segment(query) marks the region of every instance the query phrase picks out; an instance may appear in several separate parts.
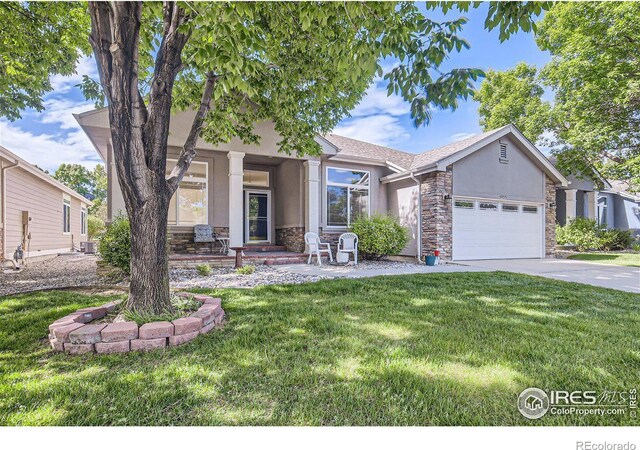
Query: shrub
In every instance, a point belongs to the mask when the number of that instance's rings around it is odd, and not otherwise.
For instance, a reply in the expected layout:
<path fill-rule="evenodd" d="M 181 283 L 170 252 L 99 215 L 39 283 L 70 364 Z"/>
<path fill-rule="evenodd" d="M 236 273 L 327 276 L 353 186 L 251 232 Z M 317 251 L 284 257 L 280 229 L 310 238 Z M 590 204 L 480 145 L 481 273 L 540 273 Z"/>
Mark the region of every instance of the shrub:
<path fill-rule="evenodd" d="M 362 216 L 352 223 L 351 230 L 358 235 L 358 251 L 366 259 L 380 259 L 387 256 L 398 254 L 406 245 L 408 241 L 407 230 L 401 226 L 396 218 L 385 215 L 375 215 L 368 218 Z"/>
<path fill-rule="evenodd" d="M 255 271 L 255 266 L 251 265 L 247 265 L 236 269 L 236 273 L 240 275 L 250 275 L 254 273 Z"/>
<path fill-rule="evenodd" d="M 633 238 L 631 232 L 627 230 L 608 229 L 597 224 L 596 220 L 579 217 L 569 221 L 565 226 L 556 225 L 556 239 L 557 243 L 562 245 L 567 244 L 575 245 L 578 251 L 585 251 L 593 249 L 598 250 L 623 250 L 629 248 L 633 242 Z"/>
<path fill-rule="evenodd" d="M 608 251 L 611 250 L 624 250 L 630 247 L 633 241 L 633 237 L 631 231 L 627 230 L 611 229 L 607 229 L 601 231 L 600 238 L 600 249 Z"/>
<path fill-rule="evenodd" d="M 212 271 L 211 267 L 207 264 L 200 264 L 196 266 L 196 268 L 197 272 L 202 276 L 206 276 L 210 275 Z"/>
<path fill-rule="evenodd" d="M 631 246 L 632 250 L 636 252 L 640 252 L 640 243 L 633 243 Z"/>
<path fill-rule="evenodd" d="M 107 228 L 105 232 L 99 237 L 98 250 L 100 255 L 108 264 L 121 270 L 126 274 L 130 274 L 130 266 L 131 244 L 130 229 L 129 220 L 123 216 L 117 216 Z"/>
<path fill-rule="evenodd" d="M 92 241 L 105 231 L 105 224 L 103 220 L 97 216 L 89 215 L 87 219 L 87 232 L 89 241 Z"/>
<path fill-rule="evenodd" d="M 595 220 L 579 217 L 572 219 L 563 227 L 558 226 L 556 237 L 557 243 L 563 245 L 575 245 L 578 251 L 585 251 L 591 249 L 597 249 L 601 246 L 599 236 L 602 230 Z"/>

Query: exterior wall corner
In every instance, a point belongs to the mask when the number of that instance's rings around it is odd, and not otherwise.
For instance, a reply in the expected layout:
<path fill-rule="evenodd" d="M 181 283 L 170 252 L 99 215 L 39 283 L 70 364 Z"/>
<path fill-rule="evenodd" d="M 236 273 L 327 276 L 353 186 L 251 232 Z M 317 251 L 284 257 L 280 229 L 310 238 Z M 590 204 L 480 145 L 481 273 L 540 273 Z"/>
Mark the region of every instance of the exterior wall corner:
<path fill-rule="evenodd" d="M 452 172 L 449 168 L 446 172 L 432 172 L 423 176 L 421 185 L 422 215 L 420 222 L 422 234 L 422 256 L 429 255 L 438 250 L 442 260 L 451 260 L 452 256 L 452 193 L 453 177 Z"/>

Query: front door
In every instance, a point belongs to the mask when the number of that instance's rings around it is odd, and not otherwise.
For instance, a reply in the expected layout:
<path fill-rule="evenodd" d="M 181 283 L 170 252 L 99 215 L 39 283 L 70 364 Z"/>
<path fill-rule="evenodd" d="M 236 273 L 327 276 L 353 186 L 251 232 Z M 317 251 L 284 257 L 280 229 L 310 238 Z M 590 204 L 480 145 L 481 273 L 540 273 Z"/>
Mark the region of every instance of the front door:
<path fill-rule="evenodd" d="M 248 190 L 245 193 L 245 243 L 249 244 L 256 243 L 271 243 L 271 195 L 270 191 Z"/>

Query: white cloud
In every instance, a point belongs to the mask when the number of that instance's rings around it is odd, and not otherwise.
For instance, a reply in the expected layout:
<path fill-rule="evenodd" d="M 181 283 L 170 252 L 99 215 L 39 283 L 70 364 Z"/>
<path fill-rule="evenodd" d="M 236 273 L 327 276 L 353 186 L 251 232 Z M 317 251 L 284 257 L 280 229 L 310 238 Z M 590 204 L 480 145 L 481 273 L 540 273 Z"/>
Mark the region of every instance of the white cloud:
<path fill-rule="evenodd" d="M 63 98 L 56 97 L 54 98 L 49 98 L 43 102 L 45 110 L 37 116 L 36 120 L 42 123 L 49 124 L 59 124 L 59 127 L 64 130 L 81 130 L 73 115 L 79 113 L 94 109 L 95 103 L 90 101 L 76 102 Z"/>
<path fill-rule="evenodd" d="M 459 141 L 475 136 L 475 133 L 462 132 L 460 133 L 456 133 L 450 136 L 451 141 L 455 142 Z"/>
<path fill-rule="evenodd" d="M 86 75 L 97 80 L 98 76 L 96 63 L 92 57 L 83 57 L 78 61 L 75 74 L 69 76 L 55 75 L 50 78 L 50 81 L 54 91 L 58 94 L 65 93 L 69 91 L 82 81 L 84 75 Z"/>
<path fill-rule="evenodd" d="M 364 97 L 351 113 L 351 117 L 359 117 L 368 116 L 376 114 L 383 114 L 393 116 L 400 116 L 410 113 L 410 105 L 402 99 L 402 97 L 395 95 L 387 96 L 386 82 L 375 81 L 367 90 Z"/>
<path fill-rule="evenodd" d="M 86 135 L 80 129 L 59 135 L 45 134 L 35 134 L 21 129 L 5 121 L 0 121 L 0 145 L 31 163 L 52 172 L 62 163 L 75 163 L 84 165 L 91 169 L 101 162 L 99 157 Z"/>
<path fill-rule="evenodd" d="M 333 132 L 340 135 L 384 146 L 393 146 L 407 141 L 411 135 L 402 125 L 398 119 L 389 115 L 371 115 L 371 116 L 352 119 L 335 128 Z"/>

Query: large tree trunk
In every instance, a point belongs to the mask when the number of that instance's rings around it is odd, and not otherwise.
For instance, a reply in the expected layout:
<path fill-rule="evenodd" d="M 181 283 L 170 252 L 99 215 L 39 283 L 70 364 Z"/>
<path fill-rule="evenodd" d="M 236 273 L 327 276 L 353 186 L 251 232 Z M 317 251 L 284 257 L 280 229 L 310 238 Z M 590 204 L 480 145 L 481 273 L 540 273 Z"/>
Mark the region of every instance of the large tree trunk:
<path fill-rule="evenodd" d="M 169 285 L 167 243 L 167 225 L 168 203 L 159 195 L 158 198 L 148 202 L 134 214 L 130 216 L 131 238 L 131 273 L 129 297 L 126 306 L 128 310 L 144 315 L 156 315 L 168 312 L 172 309 L 169 296 Z"/>
<path fill-rule="evenodd" d="M 212 74 L 206 74 L 202 99 L 176 166 L 167 178 L 166 161 L 173 87 L 177 75 L 182 68 L 181 53 L 189 35 L 179 31 L 187 19 L 183 10 L 174 2 L 165 2 L 163 8 L 163 38 L 156 55 L 154 71 L 150 85 L 148 108 L 139 90 L 138 65 L 138 45 L 143 6 L 141 2 L 88 2 L 92 25 L 90 40 L 95 55 L 101 82 L 108 104 L 112 143 L 116 170 L 131 226 L 131 268 L 130 291 L 127 308 L 141 315 L 156 315 L 172 310 L 169 294 L 167 243 L 167 219 L 169 202 L 195 155 L 195 145 L 201 130 L 204 118 L 209 108 L 216 77 Z"/>

